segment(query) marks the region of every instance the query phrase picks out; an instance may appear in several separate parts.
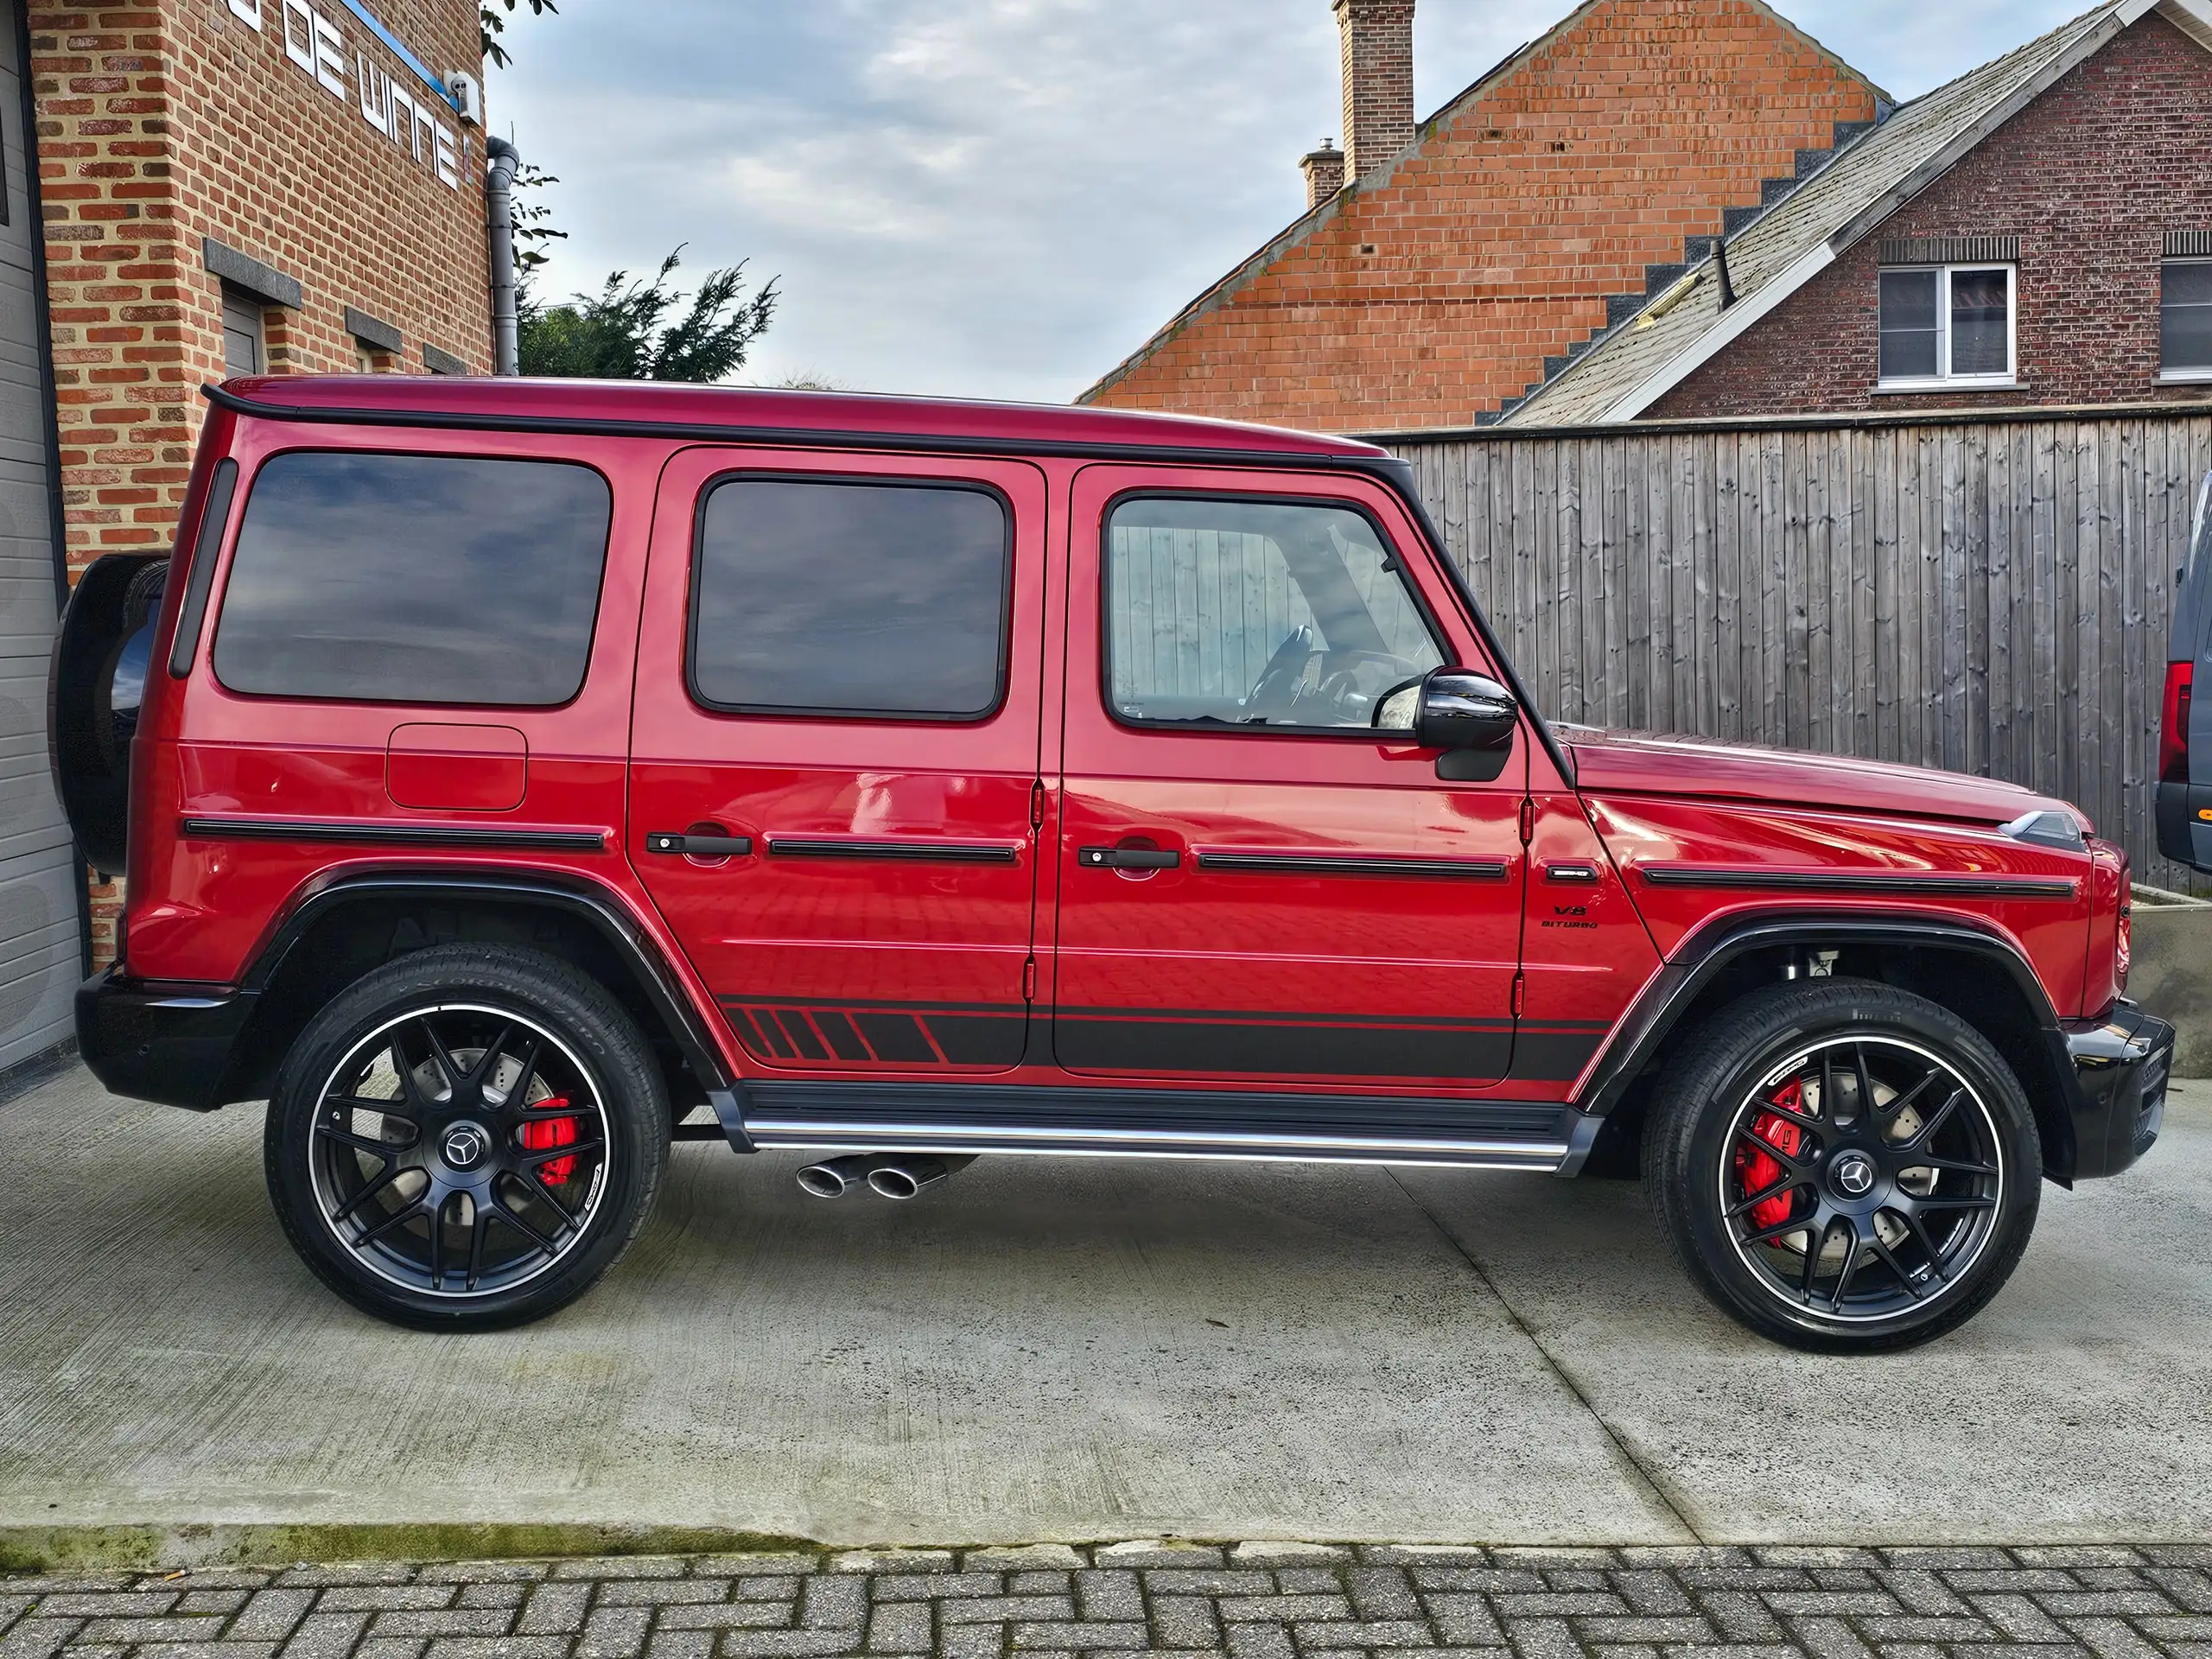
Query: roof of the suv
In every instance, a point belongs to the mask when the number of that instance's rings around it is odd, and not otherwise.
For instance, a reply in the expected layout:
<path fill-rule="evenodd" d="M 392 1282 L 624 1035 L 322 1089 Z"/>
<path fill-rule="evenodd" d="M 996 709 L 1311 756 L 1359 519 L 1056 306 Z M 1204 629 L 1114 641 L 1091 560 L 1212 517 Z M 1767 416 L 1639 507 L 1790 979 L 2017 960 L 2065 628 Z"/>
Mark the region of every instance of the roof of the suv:
<path fill-rule="evenodd" d="M 1046 453 L 1120 449 L 1220 453 L 1254 459 L 1376 461 L 1388 452 L 1357 441 L 1196 417 L 1052 405 L 657 384 L 524 378 L 354 375 L 338 377 L 261 377 L 237 379 L 209 391 L 218 402 L 245 414 L 325 423 L 525 429 L 550 431 L 638 428 L 693 435 L 867 441 L 878 446 L 908 438 L 925 448 L 942 445 Z"/>

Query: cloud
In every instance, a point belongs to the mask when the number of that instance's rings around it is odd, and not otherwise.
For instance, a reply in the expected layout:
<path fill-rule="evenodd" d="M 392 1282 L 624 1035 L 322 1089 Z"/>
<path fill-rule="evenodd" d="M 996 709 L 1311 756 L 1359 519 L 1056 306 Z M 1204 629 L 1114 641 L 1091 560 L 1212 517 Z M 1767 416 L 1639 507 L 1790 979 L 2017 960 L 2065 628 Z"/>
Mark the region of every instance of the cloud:
<path fill-rule="evenodd" d="M 860 388 L 1064 401 L 1112 365 L 1200 290 L 1294 218 L 1303 203 L 1296 157 L 1338 128 L 1336 30 L 1325 0 L 568 0 L 560 15 L 518 23 L 507 38 L 518 62 L 491 87 L 493 122 L 563 181 L 550 198 L 571 239 L 559 247 L 544 289 L 594 288 L 610 269 L 648 270 L 680 242 L 691 272 L 747 258 L 754 277 L 780 276 L 785 302 L 747 378 L 807 371 Z M 1898 97 L 1913 96 L 2072 16 L 2078 0 L 1783 0 L 1792 19 Z M 1431 111 L 1565 12 L 1568 0 L 1426 0 L 1417 28 L 1420 108 Z"/>

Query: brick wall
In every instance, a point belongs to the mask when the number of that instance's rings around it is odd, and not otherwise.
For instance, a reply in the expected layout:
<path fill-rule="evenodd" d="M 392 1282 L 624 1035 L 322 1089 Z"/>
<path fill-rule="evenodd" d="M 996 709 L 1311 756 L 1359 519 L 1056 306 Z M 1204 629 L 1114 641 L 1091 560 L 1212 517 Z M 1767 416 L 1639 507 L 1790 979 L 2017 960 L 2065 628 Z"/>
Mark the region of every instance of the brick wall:
<path fill-rule="evenodd" d="M 1827 147 L 1835 122 L 1873 118 L 1877 92 L 1808 41 L 1748 0 L 1596 0 L 1487 91 L 1438 118 L 1414 157 L 1337 198 L 1316 224 L 1204 301 L 1084 398 L 1099 405 L 1175 410 L 1328 429 L 1364 431 L 1463 425 L 1525 391 L 1543 365 L 1606 322 L 1606 296 L 1643 290 L 1645 264 L 1681 260 L 1685 237 L 1719 232 L 1723 207 L 1758 202 L 1762 180 L 1792 175 L 1797 149 Z"/>
<path fill-rule="evenodd" d="M 2212 55 L 2153 13 L 2050 89 L 1920 197 L 1653 407 L 1651 418 L 1753 416 L 1802 412 L 2202 400 L 2208 388 L 2158 386 L 2160 272 L 2166 231 L 2212 229 Z M 2017 329 L 2020 389 L 1904 395 L 1878 393 L 1878 277 L 1881 240 L 1971 236 L 2020 238 Z"/>
<path fill-rule="evenodd" d="M 225 377 L 220 283 L 204 266 L 201 238 L 211 236 L 302 283 L 302 308 L 264 312 L 270 372 L 355 372 L 359 356 L 343 315 L 348 304 L 403 330 L 404 367 L 421 373 L 425 341 L 488 373 L 491 350 L 481 134 L 435 111 L 454 139 L 454 188 L 438 177 L 434 133 L 423 161 L 372 127 L 362 114 L 361 68 L 419 89 L 421 82 L 335 0 L 319 7 L 342 41 L 342 99 L 286 56 L 284 0 L 261 0 L 262 29 L 251 29 L 226 0 L 152 0 L 135 7 L 32 3 L 28 6 L 60 431 L 65 531 L 73 574 L 107 551 L 163 549 L 170 543 L 205 404 L 199 387 Z M 438 73 L 479 67 L 475 0 L 372 0 L 379 19 Z M 118 893 L 94 888 L 95 957 L 110 956 Z"/>

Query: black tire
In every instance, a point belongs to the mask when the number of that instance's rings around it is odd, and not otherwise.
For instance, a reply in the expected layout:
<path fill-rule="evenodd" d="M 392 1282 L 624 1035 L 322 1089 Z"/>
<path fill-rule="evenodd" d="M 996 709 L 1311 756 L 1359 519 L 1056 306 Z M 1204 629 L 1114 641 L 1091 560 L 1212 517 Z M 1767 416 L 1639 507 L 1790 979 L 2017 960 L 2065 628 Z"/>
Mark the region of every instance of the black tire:
<path fill-rule="evenodd" d="M 2011 1069 L 1980 1033 L 1934 1001 L 1872 981 L 1802 981 L 1751 994 L 1721 1011 L 1684 1046 L 1661 1080 L 1646 1126 L 1643 1160 L 1647 1194 L 1684 1269 L 1718 1307 L 1754 1331 L 1792 1347 L 1829 1352 L 1889 1351 L 1924 1343 L 1956 1328 L 1990 1301 L 2014 1270 L 2035 1225 L 2041 1181 L 2040 1143 L 2031 1108 Z"/>
<path fill-rule="evenodd" d="M 282 1065 L 265 1120 L 264 1160 L 270 1199 L 286 1235 L 308 1268 L 339 1295 L 379 1319 L 419 1329 L 477 1331 L 506 1327 L 544 1317 L 587 1290 L 621 1255 L 643 1225 L 665 1174 L 671 1136 L 670 1108 L 659 1069 L 634 1024 L 602 986 L 569 964 L 537 951 L 499 944 L 456 944 L 421 950 L 363 976 L 324 1007 L 296 1041 Z"/>

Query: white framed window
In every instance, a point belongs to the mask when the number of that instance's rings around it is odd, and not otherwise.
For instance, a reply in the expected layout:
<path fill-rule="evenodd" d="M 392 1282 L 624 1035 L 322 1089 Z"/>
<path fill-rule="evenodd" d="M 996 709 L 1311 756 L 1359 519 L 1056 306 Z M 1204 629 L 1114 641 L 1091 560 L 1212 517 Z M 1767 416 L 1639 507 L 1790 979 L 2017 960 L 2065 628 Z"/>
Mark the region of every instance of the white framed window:
<path fill-rule="evenodd" d="M 1880 271 L 1879 385 L 1885 390 L 1936 389 L 1962 386 L 2010 386 L 2017 382 L 2017 265 L 1988 264 L 1885 268 Z"/>
<path fill-rule="evenodd" d="M 2167 259 L 2163 265 L 2160 319 L 2162 381 L 2212 382 L 2212 257 Z"/>
<path fill-rule="evenodd" d="M 238 18 L 257 31 L 263 28 L 262 0 L 228 0 L 229 9 Z"/>

